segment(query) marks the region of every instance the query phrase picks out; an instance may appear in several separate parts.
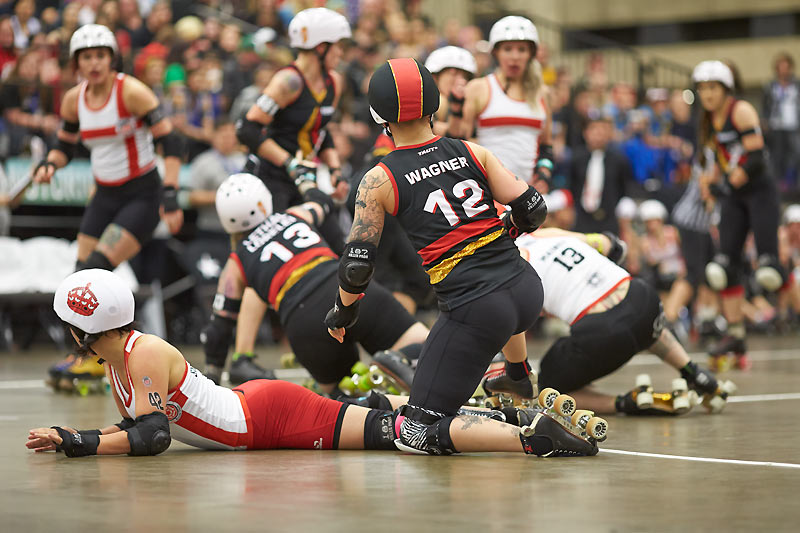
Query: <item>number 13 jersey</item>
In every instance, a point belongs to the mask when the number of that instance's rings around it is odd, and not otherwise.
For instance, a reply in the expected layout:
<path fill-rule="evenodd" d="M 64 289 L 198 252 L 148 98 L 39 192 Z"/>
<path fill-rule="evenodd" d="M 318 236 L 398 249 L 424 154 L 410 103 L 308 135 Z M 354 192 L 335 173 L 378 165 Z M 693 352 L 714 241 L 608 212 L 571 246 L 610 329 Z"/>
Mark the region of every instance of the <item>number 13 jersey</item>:
<path fill-rule="evenodd" d="M 385 156 L 378 165 L 387 173 L 394 189 L 395 203 L 392 214 L 398 218 L 420 258 L 438 298 L 440 310 L 448 311 L 484 295 L 520 274 L 527 266 L 521 258 L 515 245 L 505 232 L 495 207 L 485 170 L 464 141 L 453 139 L 436 137 L 426 143 L 400 147 Z"/>
<path fill-rule="evenodd" d="M 524 234 L 515 241 L 519 249 L 528 251 L 530 263 L 541 277 L 544 290 L 544 302 L 543 307 L 545 311 L 571 324 L 583 317 L 589 309 L 616 289 L 623 281 L 631 279 L 630 274 L 598 252 L 593 247 L 574 237 L 552 237 L 538 238 L 529 234 Z"/>

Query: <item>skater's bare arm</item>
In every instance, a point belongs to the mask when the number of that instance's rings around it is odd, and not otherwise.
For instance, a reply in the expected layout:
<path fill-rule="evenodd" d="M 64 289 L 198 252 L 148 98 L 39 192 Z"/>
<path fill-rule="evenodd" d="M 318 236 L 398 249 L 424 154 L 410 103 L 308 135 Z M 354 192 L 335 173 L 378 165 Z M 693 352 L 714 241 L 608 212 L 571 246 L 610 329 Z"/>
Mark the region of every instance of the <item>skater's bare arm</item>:
<path fill-rule="evenodd" d="M 665 362 L 677 370 L 682 368 L 691 360 L 683 347 L 670 331 L 670 330 L 664 327 L 658 339 L 650 348 L 651 351 Z"/>
<path fill-rule="evenodd" d="M 236 329 L 235 348 L 235 353 L 252 353 L 254 352 L 258 329 L 262 321 L 267 309 L 267 305 L 252 288 L 247 288 L 244 292 Z"/>

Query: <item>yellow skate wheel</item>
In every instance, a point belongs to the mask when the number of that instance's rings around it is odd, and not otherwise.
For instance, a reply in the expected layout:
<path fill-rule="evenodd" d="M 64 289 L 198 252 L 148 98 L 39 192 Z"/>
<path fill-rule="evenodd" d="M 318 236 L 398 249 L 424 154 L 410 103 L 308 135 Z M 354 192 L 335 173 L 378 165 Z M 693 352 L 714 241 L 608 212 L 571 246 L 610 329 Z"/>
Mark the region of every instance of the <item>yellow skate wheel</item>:
<path fill-rule="evenodd" d="M 291 368 L 295 368 L 297 365 L 296 361 L 295 354 L 291 352 L 280 355 L 280 363 L 281 367 L 286 369 Z"/>
<path fill-rule="evenodd" d="M 600 442 L 605 441 L 607 437 L 608 429 L 608 424 L 605 419 L 598 417 L 591 417 L 586 424 L 586 431 L 589 436 Z"/>
<path fill-rule="evenodd" d="M 560 394 L 558 391 L 552 388 L 545 388 L 539 393 L 538 400 L 539 405 L 543 408 L 548 408 L 552 407 L 556 399 Z"/>
<path fill-rule="evenodd" d="M 594 412 L 589 410 L 576 410 L 572 415 L 571 421 L 572 425 L 580 427 L 585 428 L 589 420 L 594 416 Z"/>
<path fill-rule="evenodd" d="M 88 396 L 91 391 L 89 383 L 79 381 L 75 379 L 74 386 L 74 390 L 82 397 Z"/>
<path fill-rule="evenodd" d="M 577 407 L 576 402 L 571 396 L 564 394 L 560 394 L 555 400 L 553 404 L 553 410 L 560 415 L 564 417 L 568 418 L 575 412 Z"/>

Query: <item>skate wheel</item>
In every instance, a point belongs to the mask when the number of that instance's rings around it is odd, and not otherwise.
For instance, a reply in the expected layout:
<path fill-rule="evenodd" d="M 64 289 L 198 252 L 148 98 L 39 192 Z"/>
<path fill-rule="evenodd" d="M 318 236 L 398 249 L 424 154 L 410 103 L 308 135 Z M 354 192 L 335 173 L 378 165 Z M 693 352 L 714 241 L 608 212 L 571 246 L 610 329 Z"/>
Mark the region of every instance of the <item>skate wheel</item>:
<path fill-rule="evenodd" d="M 351 372 L 355 374 L 361 375 L 365 375 L 369 373 L 369 368 L 364 363 L 359 361 L 360 362 L 355 363 L 351 368 Z"/>
<path fill-rule="evenodd" d="M 719 383 L 719 391 L 725 394 L 730 395 L 734 395 L 737 390 L 737 386 L 732 382 L 728 380 Z"/>
<path fill-rule="evenodd" d="M 345 376 L 339 383 L 339 387 L 342 391 L 347 392 L 352 392 L 356 390 L 356 385 L 352 378 L 353 377 Z M 311 388 L 310 386 L 306 388 Z"/>
<path fill-rule="evenodd" d="M 636 378 L 636 382 L 635 386 L 638 388 L 642 387 L 643 388 L 648 388 L 652 387 L 652 382 L 650 376 L 647 374 L 639 374 Z"/>
<path fill-rule="evenodd" d="M 691 402 L 688 393 L 681 393 L 681 394 L 673 396 L 672 406 L 675 411 L 679 413 L 685 412 L 691 409 Z"/>
<path fill-rule="evenodd" d="M 558 391 L 552 388 L 545 388 L 539 393 L 538 400 L 539 405 L 544 408 L 548 408 L 552 407 L 556 399 L 560 394 Z"/>
<path fill-rule="evenodd" d="M 296 361 L 295 354 L 291 352 L 281 355 L 280 359 L 280 363 L 281 367 L 286 369 L 293 368 L 297 366 Z"/>
<path fill-rule="evenodd" d="M 591 417 L 586 424 L 586 430 L 587 434 L 598 442 L 602 442 L 606 440 L 608 432 L 608 424 L 605 419 L 598 417 Z"/>
<path fill-rule="evenodd" d="M 571 421 L 572 425 L 584 429 L 589 420 L 594 416 L 594 412 L 589 410 L 577 410 L 572 414 Z"/>
<path fill-rule="evenodd" d="M 496 396 L 489 396 L 484 399 L 483 404 L 484 407 L 492 409 L 501 407 L 500 399 Z"/>
<path fill-rule="evenodd" d="M 651 408 L 654 402 L 653 395 L 649 390 L 639 390 L 636 395 L 636 402 L 637 406 L 641 409 L 646 409 Z"/>
<path fill-rule="evenodd" d="M 748 370 L 752 367 L 752 363 L 749 358 L 746 354 L 736 354 L 735 359 L 735 365 L 737 369 L 742 370 Z"/>
<path fill-rule="evenodd" d="M 572 397 L 568 395 L 563 394 L 558 396 L 555 400 L 553 404 L 553 410 L 560 415 L 564 417 L 569 418 L 576 410 L 577 406 L 575 401 Z"/>
<path fill-rule="evenodd" d="M 81 397 L 87 397 L 90 392 L 90 388 L 88 384 L 84 383 L 79 383 L 75 384 L 74 389 Z"/>
<path fill-rule="evenodd" d="M 707 408 L 711 414 L 717 414 L 721 412 L 724 408 L 726 404 L 726 400 L 719 395 L 715 395 L 715 396 L 709 399 L 705 404 Z"/>
<path fill-rule="evenodd" d="M 388 394 L 395 395 L 402 395 L 401 391 L 395 387 L 390 385 L 391 386 L 388 386 L 386 390 Z"/>
<path fill-rule="evenodd" d="M 380 386 L 386 381 L 383 373 L 379 371 L 370 369 L 369 380 L 372 385 Z"/>
<path fill-rule="evenodd" d="M 688 391 L 688 385 L 685 379 L 681 378 L 676 378 L 672 380 L 672 389 L 674 396 Z"/>

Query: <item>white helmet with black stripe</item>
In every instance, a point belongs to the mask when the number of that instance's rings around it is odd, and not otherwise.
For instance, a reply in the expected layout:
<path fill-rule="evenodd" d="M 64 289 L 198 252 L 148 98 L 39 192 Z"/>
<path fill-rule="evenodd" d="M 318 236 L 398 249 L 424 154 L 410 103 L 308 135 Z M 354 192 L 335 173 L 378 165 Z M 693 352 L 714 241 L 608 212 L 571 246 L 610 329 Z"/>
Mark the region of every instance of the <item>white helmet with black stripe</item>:
<path fill-rule="evenodd" d="M 73 59 L 78 51 L 90 48 L 109 47 L 115 55 L 119 52 L 115 36 L 109 28 L 103 25 L 97 24 L 86 24 L 75 31 L 70 40 L 70 57 Z"/>
<path fill-rule="evenodd" d="M 272 214 L 272 195 L 261 179 L 251 174 L 245 173 L 238 173 L 230 176 L 221 184 L 217 190 L 215 203 L 220 222 L 227 233 L 236 233 L 246 231 L 255 227 Z"/>

